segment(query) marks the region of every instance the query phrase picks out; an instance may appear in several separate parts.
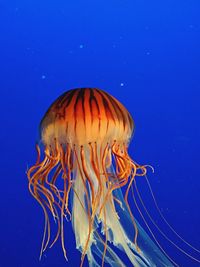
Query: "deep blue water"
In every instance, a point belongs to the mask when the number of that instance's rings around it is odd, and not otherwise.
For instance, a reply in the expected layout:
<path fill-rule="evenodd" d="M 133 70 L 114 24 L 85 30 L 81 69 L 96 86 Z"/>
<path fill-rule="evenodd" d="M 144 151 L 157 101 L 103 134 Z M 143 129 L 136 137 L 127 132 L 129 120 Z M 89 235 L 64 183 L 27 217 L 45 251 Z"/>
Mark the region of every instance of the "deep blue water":
<path fill-rule="evenodd" d="M 60 94 L 69 89 L 79 87 L 99 87 L 111 93 L 125 105 L 135 119 L 136 129 L 129 151 L 131 156 L 138 162 L 152 164 L 155 168 L 155 174 L 149 173 L 149 179 L 164 215 L 177 231 L 196 247 L 200 248 L 200 125 L 200 6 L 199 0 L 188 0 L 148 1 L 140 0 L 77 1 L 62 0 L 52 1 L 13 1 L 0 1 L 0 55 L 1 128 L 0 132 L 1 142 L 1 185 L 0 195 L 1 199 L 0 242 L 0 267 L 48 267 L 79 266 L 80 254 L 75 248 L 74 238 L 69 223 L 66 244 L 69 260 L 68 265 L 64 260 L 59 241 L 53 249 L 47 251 L 39 263 L 39 256 L 44 220 L 42 210 L 28 192 L 26 173 L 27 167 L 33 164 L 36 158 L 35 143 L 38 139 L 38 127 L 41 119 L 47 108 Z M 168 253 L 183 267 L 200 266 L 179 253 L 165 241 L 161 239 Z M 145 181 L 140 178 L 139 185 L 150 208 L 152 204 L 145 188 Z M 159 221 L 157 212 L 152 210 L 154 218 Z M 166 231 L 165 226 L 160 222 Z"/>

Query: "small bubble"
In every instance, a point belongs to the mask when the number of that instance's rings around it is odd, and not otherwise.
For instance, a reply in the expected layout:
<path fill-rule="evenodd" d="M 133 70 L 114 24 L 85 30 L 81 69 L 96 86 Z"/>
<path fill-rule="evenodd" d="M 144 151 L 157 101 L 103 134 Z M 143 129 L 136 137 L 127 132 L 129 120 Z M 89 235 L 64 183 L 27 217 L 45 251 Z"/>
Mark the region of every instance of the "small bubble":
<path fill-rule="evenodd" d="M 124 83 L 120 83 L 120 86 L 123 87 L 124 85 Z"/>
<path fill-rule="evenodd" d="M 84 47 L 83 44 L 80 44 L 79 47 L 81 49 Z"/>
<path fill-rule="evenodd" d="M 43 80 L 47 78 L 45 77 L 47 76 L 43 75 L 41 77 Z"/>

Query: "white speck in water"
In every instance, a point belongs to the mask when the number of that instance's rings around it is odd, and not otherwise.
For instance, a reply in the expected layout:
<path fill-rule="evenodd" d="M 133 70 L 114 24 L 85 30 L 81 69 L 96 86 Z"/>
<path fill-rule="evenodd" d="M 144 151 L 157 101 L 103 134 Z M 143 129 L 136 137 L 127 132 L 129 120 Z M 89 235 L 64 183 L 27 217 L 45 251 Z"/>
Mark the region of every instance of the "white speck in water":
<path fill-rule="evenodd" d="M 84 47 L 83 44 L 80 44 L 79 47 L 81 49 Z"/>
<path fill-rule="evenodd" d="M 46 79 L 46 77 L 47 76 L 43 75 L 42 74 L 41 79 L 45 80 L 43 79 Z"/>
<path fill-rule="evenodd" d="M 120 86 L 123 87 L 124 85 L 124 83 L 120 83 Z"/>

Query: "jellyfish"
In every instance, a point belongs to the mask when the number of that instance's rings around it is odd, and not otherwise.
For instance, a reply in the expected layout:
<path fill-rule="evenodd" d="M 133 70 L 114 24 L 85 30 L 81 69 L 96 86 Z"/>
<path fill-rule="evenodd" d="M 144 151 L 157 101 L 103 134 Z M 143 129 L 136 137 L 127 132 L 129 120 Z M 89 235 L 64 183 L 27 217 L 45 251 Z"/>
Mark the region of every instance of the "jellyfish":
<path fill-rule="evenodd" d="M 49 107 L 40 124 L 40 144 L 36 144 L 37 158 L 36 162 L 27 172 L 30 192 L 44 210 L 45 222 L 40 257 L 47 248 L 52 246 L 60 239 L 64 257 L 68 259 L 66 225 L 67 221 L 71 223 L 75 235 L 76 247 L 80 252 L 80 266 L 82 267 L 85 261 L 92 267 L 104 266 L 104 265 L 117 267 L 130 266 L 140 267 L 155 266 L 179 266 L 168 255 L 158 241 L 148 224 L 139 206 L 135 196 L 136 193 L 145 210 L 146 209 L 136 183 L 136 176 L 146 177 L 147 168 L 152 166 L 138 164 L 129 156 L 128 149 L 130 141 L 134 131 L 134 122 L 128 110 L 115 98 L 106 92 L 96 88 L 78 88 L 66 92 L 62 95 Z M 135 204 L 136 210 L 143 220 L 150 234 L 139 225 L 131 205 Z M 160 232 L 174 245 L 180 250 L 187 255 L 187 253 L 172 241 L 157 227 Z M 56 230 L 52 238 L 52 218 L 56 223 Z M 149 185 L 156 207 L 157 202 Z M 131 193 L 133 203 L 129 204 Z M 150 220 L 152 215 L 146 210 Z M 181 237 L 171 228 L 177 236 Z M 156 225 L 152 218 L 152 222 Z M 199 262 L 196 258 L 193 259 Z"/>

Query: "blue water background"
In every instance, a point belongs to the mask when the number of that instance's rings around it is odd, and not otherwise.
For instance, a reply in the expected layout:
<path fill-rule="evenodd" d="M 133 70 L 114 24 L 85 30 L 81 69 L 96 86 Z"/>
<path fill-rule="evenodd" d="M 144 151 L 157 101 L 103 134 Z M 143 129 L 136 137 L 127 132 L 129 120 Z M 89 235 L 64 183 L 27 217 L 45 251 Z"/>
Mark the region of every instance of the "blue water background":
<path fill-rule="evenodd" d="M 69 223 L 67 232 L 66 245 L 69 261 L 68 266 L 64 259 L 59 242 L 50 250 L 46 252 L 40 263 L 39 256 L 44 221 L 42 209 L 30 195 L 27 186 L 26 169 L 36 161 L 35 143 L 38 139 L 38 129 L 39 123 L 48 106 L 61 94 L 66 90 L 78 87 L 99 87 L 111 93 L 125 105 L 135 119 L 136 129 L 129 151 L 131 156 L 137 161 L 143 164 L 147 163 L 155 166 L 155 174 L 149 173 L 149 178 L 160 206 L 164 214 L 178 232 L 194 245 L 200 248 L 200 93 L 200 4 L 198 0 L 189 0 L 147 1 L 141 0 L 75 1 L 41 1 L 37 0 L 33 1 L 0 1 L 0 60 L 1 128 L 0 133 L 1 147 L 0 226 L 0 267 L 48 267 L 79 266 L 80 254 L 75 248 L 74 238 Z M 169 235 L 173 237 L 159 219 L 145 187 L 144 178 L 139 178 L 139 186 L 153 216 Z M 184 267 L 199 266 L 178 253 L 159 237 L 171 256 Z"/>

